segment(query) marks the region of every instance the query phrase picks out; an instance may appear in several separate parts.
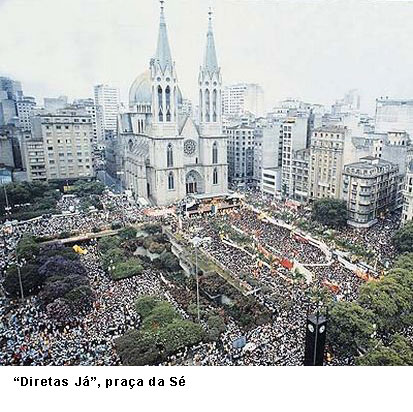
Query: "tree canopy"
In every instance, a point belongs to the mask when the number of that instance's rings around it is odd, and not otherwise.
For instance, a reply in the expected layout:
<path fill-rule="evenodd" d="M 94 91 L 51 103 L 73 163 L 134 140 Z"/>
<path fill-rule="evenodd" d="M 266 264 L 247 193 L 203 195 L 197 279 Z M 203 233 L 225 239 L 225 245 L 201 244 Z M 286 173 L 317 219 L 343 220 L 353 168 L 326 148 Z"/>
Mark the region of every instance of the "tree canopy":
<path fill-rule="evenodd" d="M 325 198 L 326 199 L 320 199 L 315 201 L 313 205 L 312 214 L 312 218 L 317 221 L 327 226 L 334 227 L 342 227 L 346 225 L 347 219 L 347 209 L 346 202 L 342 200 Z"/>
<path fill-rule="evenodd" d="M 408 223 L 397 231 L 394 235 L 392 240 L 394 245 L 396 249 L 399 253 L 413 252 L 413 223 Z"/>

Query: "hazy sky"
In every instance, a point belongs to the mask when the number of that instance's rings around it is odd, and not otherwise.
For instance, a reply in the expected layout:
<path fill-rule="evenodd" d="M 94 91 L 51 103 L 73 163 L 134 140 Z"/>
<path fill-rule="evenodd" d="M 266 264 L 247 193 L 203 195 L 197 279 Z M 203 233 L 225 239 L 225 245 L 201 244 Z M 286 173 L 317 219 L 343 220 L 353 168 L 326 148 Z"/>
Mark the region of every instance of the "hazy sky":
<path fill-rule="evenodd" d="M 208 6 L 212 5 L 214 12 L 214 30 L 218 56 L 225 84 L 240 82 L 258 82 L 264 87 L 267 109 L 284 97 L 298 97 L 311 102 L 330 104 L 351 88 L 360 88 L 363 108 L 370 111 L 374 108 L 374 99 L 379 96 L 413 97 L 413 2 L 346 0 L 166 0 L 165 9 L 170 43 L 183 95 L 196 101 L 196 82 L 205 44 Z M 155 51 L 159 21 L 159 2 L 154 0 L 0 0 L 0 75 L 6 75 L 22 81 L 24 92 L 39 99 L 48 96 L 68 95 L 70 99 L 78 97 L 92 97 L 93 85 L 102 82 L 118 86 L 123 100 L 127 100 L 129 86 L 137 75 L 146 69 Z"/>

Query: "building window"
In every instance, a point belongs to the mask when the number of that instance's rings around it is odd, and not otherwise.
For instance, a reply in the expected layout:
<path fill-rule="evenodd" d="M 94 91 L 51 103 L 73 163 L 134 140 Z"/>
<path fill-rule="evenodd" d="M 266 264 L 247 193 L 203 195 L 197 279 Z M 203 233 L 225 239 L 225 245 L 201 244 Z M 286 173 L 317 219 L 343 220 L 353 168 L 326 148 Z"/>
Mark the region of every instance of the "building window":
<path fill-rule="evenodd" d="M 159 111 L 158 113 L 159 117 L 159 121 L 163 122 L 163 111 L 162 94 L 162 90 L 161 86 L 158 86 L 158 101 Z"/>
<path fill-rule="evenodd" d="M 214 185 L 218 184 L 218 173 L 217 168 L 214 168 L 213 173 L 213 183 Z"/>
<path fill-rule="evenodd" d="M 214 88 L 213 95 L 213 110 L 212 108 L 213 114 L 213 122 L 216 122 L 217 120 L 217 92 Z"/>
<path fill-rule="evenodd" d="M 174 188 L 174 177 L 173 172 L 170 172 L 168 176 L 168 188 L 169 190 L 173 190 Z"/>
<path fill-rule="evenodd" d="M 173 149 L 171 144 L 169 143 L 167 147 L 167 167 L 173 167 Z"/>
<path fill-rule="evenodd" d="M 217 164 L 218 162 L 218 150 L 217 143 L 215 142 L 213 143 L 212 154 L 212 162 L 213 164 Z"/>
<path fill-rule="evenodd" d="M 171 120 L 170 104 L 171 98 L 170 88 L 168 85 L 165 90 L 166 104 L 166 121 L 168 122 L 172 121 Z"/>

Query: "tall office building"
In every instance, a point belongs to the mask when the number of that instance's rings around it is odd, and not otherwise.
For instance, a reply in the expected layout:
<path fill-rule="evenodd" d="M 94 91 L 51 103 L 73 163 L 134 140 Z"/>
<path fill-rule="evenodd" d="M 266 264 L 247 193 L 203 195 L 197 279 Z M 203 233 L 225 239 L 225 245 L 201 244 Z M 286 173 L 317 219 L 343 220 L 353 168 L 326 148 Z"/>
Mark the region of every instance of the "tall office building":
<path fill-rule="evenodd" d="M 53 113 L 44 114 L 33 117 L 32 122 L 32 138 L 24 140 L 23 145 L 24 160 L 28 180 L 69 180 L 81 178 L 89 178 L 94 176 L 92 156 L 93 129 L 91 116 L 84 110 L 63 109 Z"/>
<path fill-rule="evenodd" d="M 63 109 L 67 106 L 68 102 L 68 100 L 67 96 L 60 96 L 56 98 L 50 97 L 48 97 L 44 98 L 44 107 L 45 111 L 51 113 L 55 113 L 59 110 Z"/>
<path fill-rule="evenodd" d="M 255 128 L 250 126 L 238 125 L 231 127 L 227 127 L 225 130 L 228 137 L 228 177 L 230 182 L 237 184 L 249 184 L 253 183 L 254 177 L 254 153 L 255 139 L 254 134 Z"/>
<path fill-rule="evenodd" d="M 105 130 L 116 132 L 117 128 L 117 121 L 119 112 L 120 102 L 119 89 L 105 84 L 101 84 L 94 87 L 94 95 L 96 111 L 97 131 L 97 139 L 99 144 L 105 141 Z"/>
<path fill-rule="evenodd" d="M 264 104 L 264 93 L 262 87 L 257 84 L 249 84 L 243 83 L 227 86 L 225 87 L 222 93 L 223 112 L 224 116 L 240 116 L 244 113 L 249 112 L 253 114 L 257 117 L 263 116 L 265 111 Z"/>
<path fill-rule="evenodd" d="M 344 165 L 352 161 L 352 154 L 351 150 L 353 146 L 351 140 L 350 130 L 345 127 L 337 126 L 318 128 L 313 131 L 311 142 L 310 174 L 309 195 L 310 199 L 329 198 L 341 199 L 342 193 L 342 176 Z"/>
<path fill-rule="evenodd" d="M 33 115 L 33 110 L 36 106 L 36 102 L 34 97 L 24 96 L 16 102 L 16 106 L 18 119 L 18 126 L 24 131 L 31 131 L 31 119 Z"/>
<path fill-rule="evenodd" d="M 413 139 L 413 99 L 389 99 L 388 97 L 384 98 L 380 98 L 376 99 L 376 114 L 375 131 L 377 132 L 402 131 L 406 131 Z"/>

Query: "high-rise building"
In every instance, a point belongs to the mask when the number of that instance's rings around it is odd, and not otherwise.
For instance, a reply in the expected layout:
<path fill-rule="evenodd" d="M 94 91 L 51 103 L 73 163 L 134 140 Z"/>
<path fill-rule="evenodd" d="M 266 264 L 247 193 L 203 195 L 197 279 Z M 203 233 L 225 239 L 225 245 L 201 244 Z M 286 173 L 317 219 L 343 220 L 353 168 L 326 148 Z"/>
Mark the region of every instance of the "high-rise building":
<path fill-rule="evenodd" d="M 411 136 L 413 137 L 413 99 L 389 99 L 388 97 L 384 98 L 380 98 L 376 99 L 376 115 L 375 130 L 376 132 L 403 131 L 407 132 Z"/>
<path fill-rule="evenodd" d="M 352 146 L 351 137 L 349 129 L 339 126 L 333 127 L 325 127 L 314 130 L 311 139 L 310 177 L 309 194 L 309 198 L 313 199 L 324 198 L 333 198 L 337 199 L 341 198 L 342 192 L 342 174 L 344 165 L 352 161 Z"/>
<path fill-rule="evenodd" d="M 252 184 L 254 179 L 254 153 L 255 139 L 254 134 L 255 128 L 251 126 L 239 125 L 225 128 L 228 138 L 228 175 L 230 183 L 239 184 Z"/>
<path fill-rule="evenodd" d="M 32 120 L 32 138 L 24 140 L 24 156 L 28 180 L 69 180 L 81 178 L 90 178 L 94 176 L 92 157 L 93 127 L 91 116 L 84 110 L 63 109 L 56 112 L 35 116 Z"/>
<path fill-rule="evenodd" d="M 96 111 L 97 133 L 97 139 L 99 143 L 104 142 L 105 134 L 105 130 L 116 132 L 117 128 L 117 121 L 119 113 L 120 102 L 119 89 L 105 84 L 101 84 L 94 87 L 94 95 Z"/>
<path fill-rule="evenodd" d="M 33 110 L 36 106 L 36 102 L 34 97 L 24 96 L 16 102 L 16 106 L 18 119 L 18 125 L 23 131 L 27 131 L 31 130 L 31 119 L 33 115 Z"/>
<path fill-rule="evenodd" d="M 59 110 L 64 109 L 68 104 L 68 100 L 67 96 L 60 96 L 56 98 L 50 97 L 48 97 L 44 98 L 44 106 L 45 112 L 51 113 L 55 113 Z"/>
<path fill-rule="evenodd" d="M 282 127 L 281 152 L 281 166 L 282 174 L 281 191 L 284 196 L 291 198 L 293 197 L 293 181 L 292 170 L 294 153 L 298 150 L 306 149 L 307 145 L 307 140 L 308 116 L 301 116 L 299 117 L 292 117 L 285 120 Z"/>
<path fill-rule="evenodd" d="M 258 117 L 264 116 L 264 93 L 262 87 L 257 84 L 251 84 L 243 83 L 227 86 L 225 87 L 222 94 L 223 110 L 223 114 L 226 116 L 240 116 L 244 113 L 249 112 Z"/>
<path fill-rule="evenodd" d="M 23 94 L 22 89 L 21 82 L 13 80 L 9 78 L 5 77 L 0 77 L 0 91 L 5 91 L 7 94 L 7 99 L 13 100 L 15 101 L 19 99 Z"/>
<path fill-rule="evenodd" d="M 93 142 L 95 146 L 97 143 L 98 131 L 97 120 L 96 111 L 96 107 L 94 99 L 90 98 L 85 98 L 87 99 L 78 99 L 74 100 L 72 105 L 70 106 L 76 109 L 82 109 L 84 110 L 91 116 L 93 129 Z"/>
<path fill-rule="evenodd" d="M 371 156 L 360 158 L 360 161 L 345 165 L 343 173 L 343 199 L 347 202 L 348 218 L 348 223 L 353 226 L 358 227 L 368 227 L 374 225 L 379 217 L 383 216 L 388 213 L 395 210 L 401 206 L 402 182 L 402 177 L 396 164 Z"/>

